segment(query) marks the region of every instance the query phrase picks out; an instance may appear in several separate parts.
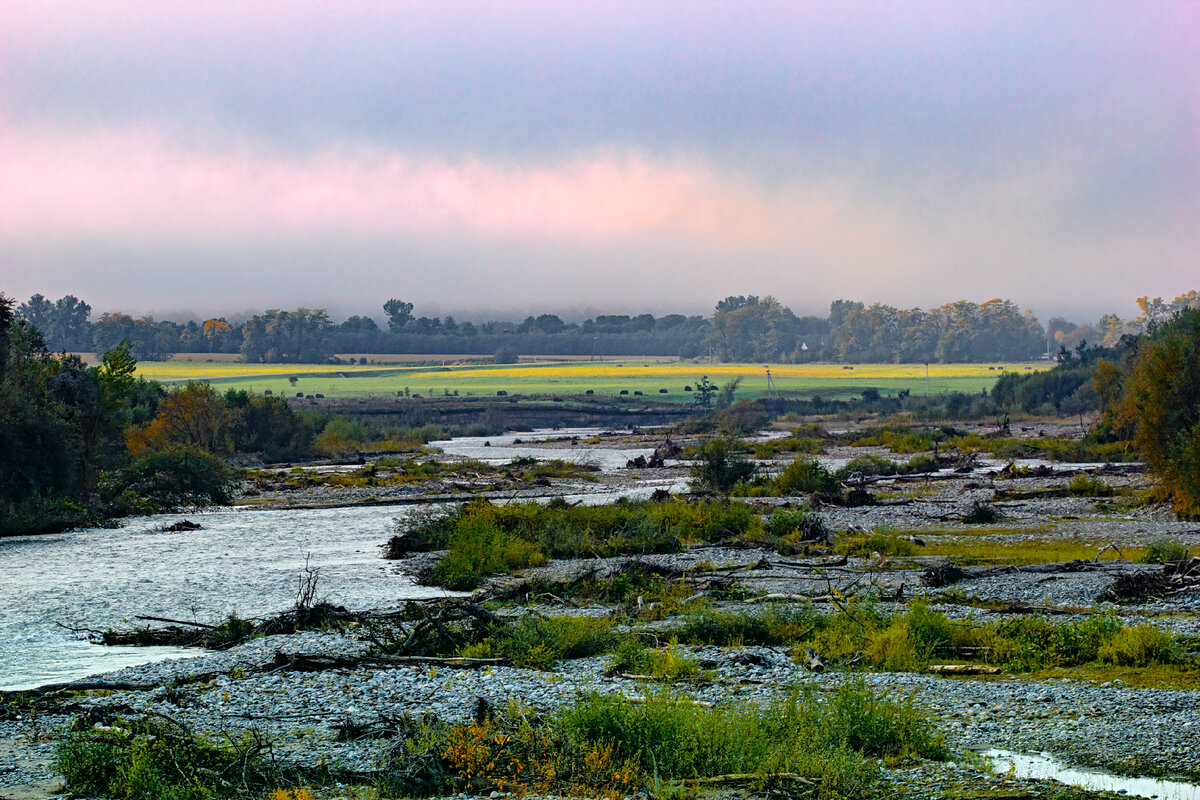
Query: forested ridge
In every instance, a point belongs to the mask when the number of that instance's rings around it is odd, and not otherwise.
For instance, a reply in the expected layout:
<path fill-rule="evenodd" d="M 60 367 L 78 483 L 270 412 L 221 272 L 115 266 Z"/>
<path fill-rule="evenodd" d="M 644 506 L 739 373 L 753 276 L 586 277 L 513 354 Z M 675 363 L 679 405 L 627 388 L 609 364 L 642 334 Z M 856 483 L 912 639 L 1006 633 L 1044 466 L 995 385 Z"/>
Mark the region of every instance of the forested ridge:
<path fill-rule="evenodd" d="M 731 296 L 718 302 L 711 316 L 601 314 L 578 323 L 567 323 L 554 313 L 530 316 L 520 322 L 497 320 L 478 323 L 415 315 L 413 304 L 394 298 L 383 304 L 384 325 L 367 316 L 353 316 L 335 323 L 325 309 L 270 310 L 239 323 L 220 318 L 171 322 L 109 310 L 93 318 L 91 306 L 71 295 L 53 301 L 36 294 L 17 308 L 18 316 L 39 330 L 51 351 L 104 353 L 126 340 L 138 360 L 159 360 L 173 353 L 236 353 L 249 362 L 317 363 L 332 360 L 335 354 L 425 353 L 482 355 L 510 361 L 520 354 L 595 356 L 657 355 L 739 362 L 804 363 L 808 362 L 887 363 L 1022 361 L 1085 344 L 1114 347 L 1123 336 L 1144 333 L 1148 326 L 1180 310 L 1200 306 L 1200 294 L 1192 291 L 1167 304 L 1160 299 L 1139 298 L 1140 316 L 1129 321 L 1109 313 L 1093 324 L 1076 324 L 1055 316 L 1045 325 L 1011 300 L 957 301 L 927 311 L 836 299 L 825 317 L 797 315 L 773 297 Z"/>

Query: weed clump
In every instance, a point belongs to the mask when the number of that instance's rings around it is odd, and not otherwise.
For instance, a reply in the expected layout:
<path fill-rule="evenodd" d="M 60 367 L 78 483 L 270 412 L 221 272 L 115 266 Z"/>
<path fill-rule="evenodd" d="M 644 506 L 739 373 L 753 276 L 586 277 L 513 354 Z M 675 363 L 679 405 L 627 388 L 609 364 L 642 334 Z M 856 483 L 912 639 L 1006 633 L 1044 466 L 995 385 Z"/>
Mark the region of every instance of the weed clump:
<path fill-rule="evenodd" d="M 964 513 L 962 518 L 963 522 L 970 524 L 991 524 L 997 522 L 1001 517 L 1000 512 L 991 504 L 977 500 L 976 499 Z"/>
<path fill-rule="evenodd" d="M 781 496 L 827 492 L 836 492 L 839 488 L 836 479 L 827 469 L 814 459 L 800 457 L 787 466 L 773 481 L 772 488 Z"/>
<path fill-rule="evenodd" d="M 900 557 L 914 555 L 917 551 L 917 545 L 909 539 L 903 537 L 888 527 L 880 524 L 871 533 L 853 536 L 844 539 L 835 546 L 835 551 L 841 554 L 863 558 L 871 558 L 877 554 L 884 557 Z"/>
<path fill-rule="evenodd" d="M 1073 496 L 1088 497 L 1108 497 L 1114 495 L 1114 490 L 1097 477 L 1081 474 L 1072 478 L 1067 487 L 1068 493 Z"/>
<path fill-rule="evenodd" d="M 1177 662 L 1179 655 L 1176 643 L 1170 635 L 1152 625 L 1144 624 L 1134 627 L 1124 627 L 1098 648 L 1096 660 L 1103 664 L 1111 664 L 1117 666 L 1140 667 Z"/>
<path fill-rule="evenodd" d="M 831 532 L 820 517 L 808 509 L 777 509 L 763 520 L 764 533 L 769 537 L 794 542 L 827 542 L 832 536 Z"/>
<path fill-rule="evenodd" d="M 151 719 L 119 720 L 108 726 L 87 726 L 81 721 L 59 739 L 56 746 L 54 768 L 63 776 L 68 792 L 74 796 L 101 796 L 122 800 L 206 800 L 236 796 L 247 790 L 264 793 L 285 780 L 284 770 L 272 759 L 266 758 L 269 745 L 250 734 L 227 745 L 218 745 L 196 737 L 179 725 Z"/>
<path fill-rule="evenodd" d="M 874 455 L 865 455 L 854 458 L 838 471 L 837 476 L 843 479 L 856 473 L 866 476 L 889 476 L 894 475 L 902 471 L 902 467 L 894 461 Z"/>
<path fill-rule="evenodd" d="M 1181 541 L 1168 537 L 1159 537 L 1150 542 L 1139 560 L 1145 563 L 1153 563 L 1166 564 L 1184 561 L 1190 558 L 1190 552 Z"/>

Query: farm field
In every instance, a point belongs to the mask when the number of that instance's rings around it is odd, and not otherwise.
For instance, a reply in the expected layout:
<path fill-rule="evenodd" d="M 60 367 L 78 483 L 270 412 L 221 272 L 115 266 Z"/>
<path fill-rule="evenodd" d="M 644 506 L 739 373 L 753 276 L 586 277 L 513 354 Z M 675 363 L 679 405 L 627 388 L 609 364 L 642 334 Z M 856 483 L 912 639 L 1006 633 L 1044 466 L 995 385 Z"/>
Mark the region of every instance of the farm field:
<path fill-rule="evenodd" d="M 461 396 L 490 396 L 501 390 L 510 394 L 577 395 L 589 390 L 600 396 L 616 396 L 624 389 L 632 396 L 635 391 L 662 401 L 690 402 L 695 385 L 704 375 L 719 386 L 741 376 L 740 398 L 756 398 L 768 393 L 766 371 L 763 364 L 704 364 L 635 359 L 616 362 L 525 363 L 516 365 L 477 365 L 396 367 L 327 365 L 217 363 L 180 361 L 140 363 L 139 375 L 166 382 L 205 381 L 220 389 L 237 388 L 257 392 L 269 390 L 276 394 L 323 394 L 326 398 L 392 396 L 407 389 L 412 393 L 443 395 L 456 392 Z M 906 389 L 918 396 L 926 391 L 925 365 L 860 364 L 770 365 L 776 389 L 782 396 L 805 397 L 817 395 L 832 397 L 855 397 L 868 387 L 887 395 Z M 1007 364 L 931 364 L 928 368 L 928 390 L 933 394 L 953 391 L 976 393 L 991 386 L 1003 372 L 1047 369 L 1046 362 Z M 297 377 L 294 388 L 288 379 Z"/>

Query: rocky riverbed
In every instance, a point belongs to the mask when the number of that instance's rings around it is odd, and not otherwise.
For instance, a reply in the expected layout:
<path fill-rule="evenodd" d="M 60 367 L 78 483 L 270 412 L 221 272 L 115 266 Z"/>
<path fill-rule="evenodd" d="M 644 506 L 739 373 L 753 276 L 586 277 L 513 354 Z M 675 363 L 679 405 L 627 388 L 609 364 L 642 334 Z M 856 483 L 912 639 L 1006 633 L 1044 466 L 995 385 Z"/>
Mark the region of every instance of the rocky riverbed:
<path fill-rule="evenodd" d="M 1037 476 L 1005 477 L 997 469 L 870 482 L 877 503 L 858 507 L 819 506 L 817 512 L 828 529 L 844 537 L 885 529 L 914 541 L 907 554 L 861 553 L 838 558 L 826 545 L 786 555 L 762 546 L 694 546 L 675 554 L 639 556 L 647 564 L 736 587 L 738 598 L 716 601 L 715 608 L 755 608 L 762 599 L 785 603 L 868 597 L 882 614 L 901 613 L 915 597 L 925 597 L 951 620 L 987 621 L 1021 615 L 1077 622 L 1101 613 L 1130 626 L 1147 623 L 1178 637 L 1200 637 L 1200 585 L 1115 603 L 1110 594 L 1117 580 L 1160 568 L 1128 559 L 1125 554 L 1167 537 L 1194 552 L 1200 545 L 1200 530 L 1152 504 L 1137 502 L 1149 484 L 1139 470 L 1091 469 L 1086 473 L 1112 491 L 1099 496 L 1052 496 L 1077 469 L 1061 464 Z M 86 679 L 93 688 L 34 696 L 9 694 L 0 708 L 0 799 L 25 800 L 54 797 L 60 783 L 52 768 L 55 732 L 81 715 L 102 723 L 116 715 L 147 713 L 166 716 L 203 735 L 220 738 L 255 729 L 274 741 L 276 756 L 299 765 L 333 767 L 349 783 L 320 790 L 327 797 L 362 796 L 351 778 L 367 779 L 390 744 L 386 739 L 345 735 L 403 717 L 466 722 L 481 706 L 550 711 L 590 692 L 637 698 L 661 687 L 610 669 L 610 655 L 564 660 L 548 672 L 503 665 L 355 664 L 372 646 L 354 627 L 334 632 L 305 632 L 252 639 L 229 650 L 127 668 Z M 667 645 L 704 666 L 703 679 L 671 684 L 668 690 L 700 702 L 765 704 L 792 690 L 809 691 L 814 703 L 858 673 L 880 693 L 907 698 L 929 715 L 955 754 L 952 761 L 906 764 L 885 769 L 879 797 L 1060 797 L 1054 785 L 991 773 L 976 753 L 991 749 L 1033 753 L 1046 751 L 1071 764 L 1098 766 L 1125 775 L 1173 775 L 1200 780 L 1200 690 L 1128 684 L 1119 678 L 1008 674 L 962 677 L 887 671 L 861 672 L 856 664 L 819 671 L 785 647 Z M 401 500 L 426 503 L 480 496 L 506 500 L 589 494 L 593 502 L 685 484 L 686 465 L 599 471 L 592 477 L 497 487 L 495 476 L 446 479 L 413 486 L 307 486 L 297 489 L 253 488 L 241 501 L 267 507 L 337 506 Z M 522 582 L 561 583 L 585 574 L 600 578 L 620 576 L 629 558 L 559 561 L 484 583 L 478 598 L 511 597 Z M 614 607 L 568 599 L 549 605 L 543 597 L 536 606 L 502 603 L 496 613 L 609 616 Z M 313 671 L 293 671 L 286 666 L 296 655 L 334 657 L 345 663 Z M 951 561 L 964 564 L 964 573 L 943 586 L 928 579 L 928 570 Z M 1072 558 L 1031 563 L 1020 555 L 1024 548 L 1070 552 Z M 1000 513 L 991 524 L 968 523 L 969 510 L 981 503 Z M 418 554 L 397 565 L 417 573 L 440 554 Z M 797 502 L 794 498 L 755 498 L 764 512 Z M 673 618 L 644 623 L 669 643 Z M 862 454 L 863 448 L 843 448 L 825 457 L 842 460 Z M 612 448 L 645 445 L 646 441 L 612 436 Z M 984 548 L 993 555 L 975 562 L 960 555 Z M 550 450 L 577 447 L 568 439 L 542 444 Z"/>
<path fill-rule="evenodd" d="M 493 707 L 550 710 L 588 691 L 639 698 L 648 689 L 643 681 L 609 676 L 604 656 L 568 661 L 550 673 L 501 666 L 482 669 L 414 667 L 339 669 L 307 673 L 270 671 L 277 652 L 346 656 L 364 651 L 363 642 L 341 634 L 305 633 L 257 639 L 229 651 L 127 669 L 97 677 L 97 681 L 146 687 L 73 695 L 65 708 L 0 721 L 0 751 L 10 756 L 0 775 L 0 797 L 50 796 L 53 788 L 51 731 L 81 713 L 103 720 L 105 715 L 150 712 L 170 717 L 201 733 L 220 738 L 253 728 L 270 736 L 280 756 L 308 766 L 331 765 L 346 773 L 370 774 L 389 742 L 381 739 L 340 740 L 339 732 L 353 727 L 368 728 L 382 720 L 430 715 L 451 723 L 470 720 L 481 698 Z M 1030 752 L 1049 751 L 1079 763 L 1104 766 L 1123 773 L 1164 775 L 1195 774 L 1200 752 L 1200 692 L 1096 685 L 1071 680 L 955 679 L 904 673 L 867 673 L 866 680 L 876 689 L 897 696 L 911 696 L 917 706 L 928 711 L 959 756 L 956 764 L 925 765 L 924 774 L 986 788 L 1003 782 L 973 766 L 968 753 L 993 748 Z M 689 654 L 710 666 L 712 678 L 701 685 L 676 684 L 672 691 L 711 703 L 764 703 L 794 688 L 814 690 L 813 701 L 848 678 L 845 672 L 810 673 L 778 648 L 688 648 Z M 901 782 L 903 769 L 888 779 Z"/>

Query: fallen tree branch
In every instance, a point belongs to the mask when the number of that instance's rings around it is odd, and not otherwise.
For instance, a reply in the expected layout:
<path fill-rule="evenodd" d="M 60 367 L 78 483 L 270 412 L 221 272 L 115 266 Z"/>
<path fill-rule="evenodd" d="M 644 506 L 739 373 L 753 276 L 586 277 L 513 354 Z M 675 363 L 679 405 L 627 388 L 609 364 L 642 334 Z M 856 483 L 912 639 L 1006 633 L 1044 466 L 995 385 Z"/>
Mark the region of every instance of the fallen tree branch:
<path fill-rule="evenodd" d="M 732 774 L 678 780 L 673 783 L 689 786 L 709 786 L 754 783 L 768 784 L 773 783 L 789 783 L 807 786 L 817 786 L 817 782 L 808 777 L 793 773 L 775 773 L 751 774 Z"/>
<path fill-rule="evenodd" d="M 211 630 L 215 630 L 217 626 L 198 622 L 181 620 L 153 616 L 137 615 L 133 619 L 145 621 L 163 622 L 164 623 L 188 626 Z"/>
<path fill-rule="evenodd" d="M 927 670 L 932 673 L 939 675 L 993 675 L 998 674 L 1002 671 L 999 667 L 977 664 L 942 664 L 938 665 L 928 665 Z"/>

